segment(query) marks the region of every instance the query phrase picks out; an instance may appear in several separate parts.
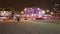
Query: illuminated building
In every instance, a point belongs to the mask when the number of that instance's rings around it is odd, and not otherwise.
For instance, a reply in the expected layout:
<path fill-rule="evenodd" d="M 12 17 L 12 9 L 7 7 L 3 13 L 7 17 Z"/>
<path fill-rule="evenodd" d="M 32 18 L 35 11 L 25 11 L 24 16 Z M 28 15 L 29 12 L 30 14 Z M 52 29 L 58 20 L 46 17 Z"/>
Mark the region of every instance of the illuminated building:
<path fill-rule="evenodd" d="M 7 19 L 12 18 L 9 16 L 12 16 L 12 11 L 10 9 L 4 8 L 5 9 L 1 8 L 0 9 L 0 19 Z"/>
<path fill-rule="evenodd" d="M 26 16 L 27 14 L 27 18 L 29 15 L 29 17 L 36 18 L 43 18 L 43 14 L 45 14 L 45 11 L 42 9 L 35 7 L 34 8 L 28 7 L 30 8 L 25 8 L 24 11 Z"/>
<path fill-rule="evenodd" d="M 29 15 L 34 14 L 39 14 L 43 15 L 44 13 L 44 11 L 42 9 L 38 8 L 26 8 L 24 10 L 26 15 L 27 14 Z"/>
<path fill-rule="evenodd" d="M 33 20 L 38 19 L 42 19 L 49 20 L 53 19 L 52 15 L 50 15 L 54 13 L 52 13 L 50 14 L 49 10 L 47 10 L 47 14 L 46 15 L 46 11 L 43 10 L 43 9 L 35 7 L 31 8 L 33 7 L 27 7 L 29 8 L 25 8 L 23 12 L 22 11 L 23 15 L 25 14 L 24 18 Z"/>

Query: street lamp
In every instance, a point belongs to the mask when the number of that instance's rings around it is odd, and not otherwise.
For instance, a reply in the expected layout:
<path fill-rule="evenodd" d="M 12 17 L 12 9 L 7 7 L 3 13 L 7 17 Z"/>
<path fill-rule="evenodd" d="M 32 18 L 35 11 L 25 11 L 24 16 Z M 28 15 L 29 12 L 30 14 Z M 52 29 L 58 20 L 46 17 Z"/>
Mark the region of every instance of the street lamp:
<path fill-rule="evenodd" d="M 51 12 L 51 15 L 53 15 L 53 12 Z"/>
<path fill-rule="evenodd" d="M 46 11 L 49 12 L 49 10 Z"/>
<path fill-rule="evenodd" d="M 23 12 L 22 10 L 21 14 L 25 13 Z"/>

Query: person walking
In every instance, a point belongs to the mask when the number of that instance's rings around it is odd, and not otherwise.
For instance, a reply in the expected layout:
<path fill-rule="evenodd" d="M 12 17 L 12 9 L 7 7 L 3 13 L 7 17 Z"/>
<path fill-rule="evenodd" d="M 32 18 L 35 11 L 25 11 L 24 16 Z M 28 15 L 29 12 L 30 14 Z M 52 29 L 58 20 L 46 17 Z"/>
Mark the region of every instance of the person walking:
<path fill-rule="evenodd" d="M 19 16 L 16 16 L 17 21 L 19 22 Z"/>

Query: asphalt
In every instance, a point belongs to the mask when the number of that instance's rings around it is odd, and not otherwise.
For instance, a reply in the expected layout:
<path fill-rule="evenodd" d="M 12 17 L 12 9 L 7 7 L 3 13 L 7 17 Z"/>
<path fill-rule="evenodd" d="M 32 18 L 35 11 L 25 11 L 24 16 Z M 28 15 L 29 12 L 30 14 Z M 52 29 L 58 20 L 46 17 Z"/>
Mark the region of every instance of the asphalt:
<path fill-rule="evenodd" d="M 53 24 L 53 21 L 52 23 L 47 21 L 21 21 L 19 22 L 0 22 L 0 34 L 60 34 L 60 24 L 56 24 L 56 20 Z M 58 22 L 58 21 L 57 20 L 57 22 Z"/>

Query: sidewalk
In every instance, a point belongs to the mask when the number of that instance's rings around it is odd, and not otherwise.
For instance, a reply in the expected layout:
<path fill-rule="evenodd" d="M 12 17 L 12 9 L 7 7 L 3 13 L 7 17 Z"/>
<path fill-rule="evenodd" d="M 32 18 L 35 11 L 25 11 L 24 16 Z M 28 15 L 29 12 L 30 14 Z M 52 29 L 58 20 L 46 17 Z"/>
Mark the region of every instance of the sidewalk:
<path fill-rule="evenodd" d="M 1 18 L 0 22 L 17 22 L 17 21 L 13 19 L 14 20 L 2 20 Z"/>
<path fill-rule="evenodd" d="M 17 20 L 12 19 L 10 20 L 2 20 L 1 18 L 0 23 L 3 22 L 18 22 Z M 19 22 L 26 22 L 33 21 L 31 20 L 20 20 Z"/>

